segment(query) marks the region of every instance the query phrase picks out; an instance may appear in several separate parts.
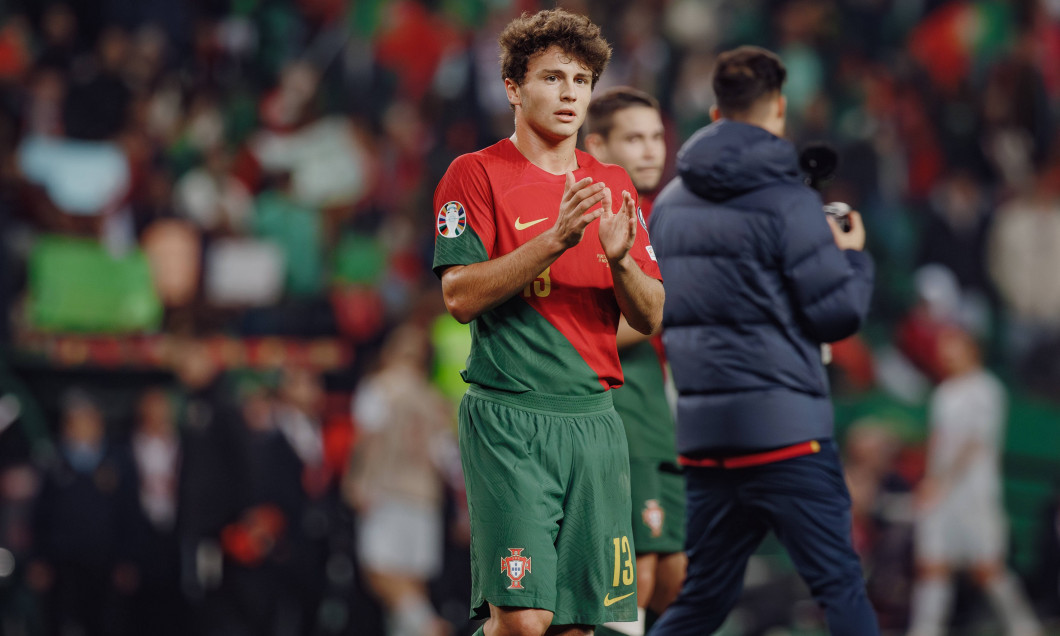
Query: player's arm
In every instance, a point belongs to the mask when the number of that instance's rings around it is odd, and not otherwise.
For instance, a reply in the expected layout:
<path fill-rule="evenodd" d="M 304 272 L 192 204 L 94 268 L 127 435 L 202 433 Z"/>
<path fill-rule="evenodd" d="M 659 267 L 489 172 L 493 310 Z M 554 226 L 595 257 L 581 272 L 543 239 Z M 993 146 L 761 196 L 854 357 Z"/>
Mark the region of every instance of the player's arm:
<path fill-rule="evenodd" d="M 498 306 L 522 290 L 569 248 L 579 243 L 587 226 L 602 214 L 600 207 L 589 214 L 590 209 L 603 201 L 606 191 L 603 183 L 593 183 L 589 177 L 576 182 L 572 173 L 568 173 L 556 223 L 548 230 L 509 253 L 486 261 L 465 265 L 449 266 L 441 275 L 443 298 L 449 313 L 460 322 L 466 324 L 480 315 Z"/>
<path fill-rule="evenodd" d="M 643 334 L 650 335 L 657 333 L 661 327 L 664 296 L 662 282 L 645 274 L 630 254 L 636 235 L 637 218 L 635 202 L 629 192 L 622 191 L 623 202 L 619 212 L 602 215 L 600 223 L 600 240 L 610 267 L 617 301 L 623 315 L 633 329 Z M 610 190 L 604 189 L 604 210 L 611 210 Z"/>
<path fill-rule="evenodd" d="M 624 316 L 620 316 L 619 324 L 616 339 L 617 348 L 620 350 L 638 343 L 650 340 L 651 335 L 642 333 L 631 327 Z"/>

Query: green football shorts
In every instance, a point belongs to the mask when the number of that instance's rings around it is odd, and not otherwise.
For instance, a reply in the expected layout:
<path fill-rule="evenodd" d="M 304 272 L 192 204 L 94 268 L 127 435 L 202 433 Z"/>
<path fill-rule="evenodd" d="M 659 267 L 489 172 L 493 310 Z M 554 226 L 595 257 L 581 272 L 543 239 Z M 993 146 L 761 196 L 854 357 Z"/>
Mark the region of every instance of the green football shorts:
<path fill-rule="evenodd" d="M 632 525 L 635 549 L 638 554 L 655 553 L 666 554 L 684 550 L 685 495 L 684 479 L 676 463 L 644 458 L 631 458 Z"/>
<path fill-rule="evenodd" d="M 597 625 L 608 622 L 637 620 L 635 556 L 632 544 L 629 460 L 623 425 L 613 407 L 609 393 L 582 397 L 500 393 L 472 385 L 460 404 L 459 439 L 470 514 L 472 591 L 471 617 L 488 618 L 489 605 L 545 609 L 554 613 L 553 625 Z"/>

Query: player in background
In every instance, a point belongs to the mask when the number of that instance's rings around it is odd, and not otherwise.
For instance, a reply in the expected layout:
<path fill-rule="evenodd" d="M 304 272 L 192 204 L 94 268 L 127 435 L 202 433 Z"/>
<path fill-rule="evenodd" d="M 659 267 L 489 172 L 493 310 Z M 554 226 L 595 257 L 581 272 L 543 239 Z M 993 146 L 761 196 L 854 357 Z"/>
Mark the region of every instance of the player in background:
<path fill-rule="evenodd" d="M 623 386 L 612 391 L 615 406 L 625 426 L 630 458 L 633 533 L 637 575 L 638 623 L 611 623 L 604 627 L 620 633 L 638 636 L 645 634 L 648 610 L 658 616 L 673 601 L 680 589 L 686 563 L 684 552 L 684 484 L 677 461 L 673 415 L 666 397 L 664 356 L 661 336 L 647 336 L 633 329 L 623 319 L 619 326 L 617 341 L 624 379 Z M 651 211 L 652 196 L 661 182 L 665 165 L 665 131 L 657 99 L 632 87 L 613 87 L 594 98 L 589 106 L 585 147 L 600 162 L 619 165 L 626 170 L 638 192 L 641 229 L 645 231 Z"/>
<path fill-rule="evenodd" d="M 1014 576 L 1005 565 L 1004 556 L 1007 543 L 1007 525 L 1001 494 L 1000 458 L 1006 415 L 1006 392 L 999 380 L 982 366 L 978 346 L 972 334 L 953 325 L 941 331 L 937 345 L 939 362 L 946 376 L 932 394 L 929 406 L 930 432 L 926 476 L 917 489 L 918 512 L 915 541 L 918 578 L 913 590 L 909 636 L 939 636 L 946 633 L 953 593 L 952 572 L 966 568 L 1003 621 L 1008 636 L 1041 636 L 1042 630 Z"/>
<path fill-rule="evenodd" d="M 663 287 L 645 232 L 638 232 L 636 192 L 627 174 L 619 167 L 602 164 L 575 147 L 594 86 L 610 58 L 610 47 L 590 19 L 555 8 L 514 19 L 500 35 L 501 73 L 515 120 L 515 134 L 489 147 L 455 159 L 435 190 L 436 228 L 434 270 L 441 278 L 445 306 L 458 321 L 471 324 L 472 347 L 463 376 L 470 385 L 459 410 L 459 437 L 471 525 L 472 617 L 489 619 L 476 632 L 488 636 L 516 634 L 591 634 L 593 624 L 636 620 L 635 566 L 631 543 L 629 462 L 623 425 L 612 404 L 610 389 L 623 382 L 615 339 L 620 314 L 640 333 L 656 333 L 661 320 Z"/>

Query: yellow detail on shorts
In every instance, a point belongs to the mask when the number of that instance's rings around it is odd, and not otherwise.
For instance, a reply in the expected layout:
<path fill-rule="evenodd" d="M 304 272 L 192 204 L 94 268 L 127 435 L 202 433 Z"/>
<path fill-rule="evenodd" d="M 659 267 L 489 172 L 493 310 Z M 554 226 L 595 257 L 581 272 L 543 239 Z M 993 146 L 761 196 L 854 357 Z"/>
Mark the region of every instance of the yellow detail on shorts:
<path fill-rule="evenodd" d="M 812 441 L 811 442 L 811 448 L 813 453 L 815 453 L 819 452 L 821 448 L 819 442 L 815 440 L 814 440 Z"/>
<path fill-rule="evenodd" d="M 635 592 L 631 592 L 624 595 L 614 598 L 610 598 L 609 593 L 605 595 L 603 603 L 605 607 L 610 606 L 616 603 L 633 595 Z"/>
<path fill-rule="evenodd" d="M 614 564 L 613 587 L 618 587 L 621 581 L 621 585 L 631 585 L 634 581 L 634 574 L 633 553 L 627 536 L 613 538 L 614 550 Z M 623 564 L 622 557 L 624 554 L 626 557 Z"/>

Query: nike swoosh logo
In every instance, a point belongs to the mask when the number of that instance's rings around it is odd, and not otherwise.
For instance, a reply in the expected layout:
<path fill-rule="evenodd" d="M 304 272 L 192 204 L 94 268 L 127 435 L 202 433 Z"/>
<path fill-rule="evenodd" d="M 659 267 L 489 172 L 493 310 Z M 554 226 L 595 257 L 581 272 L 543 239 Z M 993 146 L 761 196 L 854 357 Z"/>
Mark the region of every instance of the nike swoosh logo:
<path fill-rule="evenodd" d="M 517 217 L 514 224 L 516 230 L 519 231 L 526 229 L 536 224 L 546 221 L 549 217 L 544 217 L 536 220 L 524 223 L 521 223 L 519 218 Z"/>
<path fill-rule="evenodd" d="M 631 592 L 624 595 L 614 598 L 610 598 L 609 593 L 604 597 L 603 603 L 605 607 L 610 606 L 616 603 L 633 595 L 635 592 Z"/>

